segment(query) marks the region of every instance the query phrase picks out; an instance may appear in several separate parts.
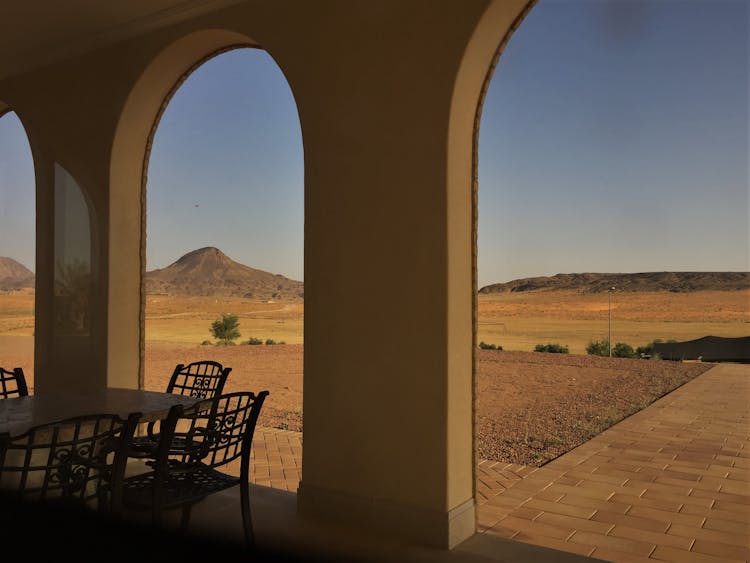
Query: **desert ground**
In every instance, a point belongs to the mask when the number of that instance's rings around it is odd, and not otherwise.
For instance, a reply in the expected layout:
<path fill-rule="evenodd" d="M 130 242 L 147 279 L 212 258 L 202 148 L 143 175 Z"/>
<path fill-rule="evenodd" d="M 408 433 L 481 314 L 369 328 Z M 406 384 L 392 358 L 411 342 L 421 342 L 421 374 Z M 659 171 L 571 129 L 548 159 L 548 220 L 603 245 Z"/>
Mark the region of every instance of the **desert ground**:
<path fill-rule="evenodd" d="M 678 363 L 666 361 L 591 357 L 584 354 L 587 342 L 606 338 L 608 326 L 608 295 L 553 292 L 479 295 L 478 341 L 502 345 L 503 351 L 479 350 L 477 368 L 477 452 L 480 457 L 528 465 L 540 465 L 577 445 L 711 367 L 708 363 Z M 145 388 L 163 390 L 175 364 L 211 358 L 233 368 L 226 390 L 250 389 L 271 391 L 260 421 L 261 425 L 302 431 L 303 331 L 303 302 L 265 302 L 234 298 L 149 296 L 147 300 Z M 612 301 L 612 340 L 638 347 L 656 338 L 686 340 L 709 335 L 734 337 L 750 335 L 750 290 L 729 292 L 659 293 L 614 294 Z M 0 295 L 0 366 L 23 366 L 33 387 L 33 294 Z M 211 345 L 210 324 L 223 313 L 237 314 L 241 335 L 236 346 Z M 569 346 L 570 355 L 534 353 L 533 347 L 542 343 L 557 343 Z M 282 341 L 285 345 L 243 345 L 249 337 Z"/>

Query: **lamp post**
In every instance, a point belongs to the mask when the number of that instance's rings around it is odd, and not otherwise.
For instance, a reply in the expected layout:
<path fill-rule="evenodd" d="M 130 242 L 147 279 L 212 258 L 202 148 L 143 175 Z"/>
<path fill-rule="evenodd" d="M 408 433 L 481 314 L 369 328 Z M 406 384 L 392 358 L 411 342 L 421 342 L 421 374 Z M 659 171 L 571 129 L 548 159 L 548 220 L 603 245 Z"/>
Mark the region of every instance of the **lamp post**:
<path fill-rule="evenodd" d="M 608 289 L 608 342 L 609 356 L 611 359 L 612 355 L 611 332 L 611 298 L 612 294 L 616 288 L 613 286 Z"/>

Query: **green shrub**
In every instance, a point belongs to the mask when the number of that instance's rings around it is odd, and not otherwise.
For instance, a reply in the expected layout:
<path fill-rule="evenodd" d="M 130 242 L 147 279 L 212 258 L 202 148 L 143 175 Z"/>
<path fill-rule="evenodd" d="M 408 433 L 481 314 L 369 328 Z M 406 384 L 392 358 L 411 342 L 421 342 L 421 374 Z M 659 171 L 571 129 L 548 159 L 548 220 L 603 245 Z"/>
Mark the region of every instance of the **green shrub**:
<path fill-rule="evenodd" d="M 643 346 L 637 347 L 635 351 L 636 356 L 642 358 L 646 358 L 653 357 L 654 344 L 663 342 L 661 339 L 654 339 L 653 341 Z"/>
<path fill-rule="evenodd" d="M 569 348 L 563 345 L 555 343 L 550 343 L 548 344 L 537 344 L 534 350 L 535 352 L 554 353 L 569 354 Z"/>
<path fill-rule="evenodd" d="M 247 345 L 262 345 L 263 343 L 262 339 L 257 338 L 253 337 L 251 337 L 244 343 Z"/>
<path fill-rule="evenodd" d="M 222 318 L 213 322 L 209 332 L 219 341 L 218 344 L 223 345 L 230 345 L 234 344 L 233 340 L 238 339 L 241 335 L 238 329 L 239 324 L 237 315 L 227 314 L 222 314 Z"/>
<path fill-rule="evenodd" d="M 609 356 L 609 343 L 608 338 L 600 341 L 592 341 L 587 345 L 586 349 L 587 355 L 605 356 Z"/>
<path fill-rule="evenodd" d="M 503 349 L 501 345 L 489 344 L 482 341 L 478 344 L 480 349 L 493 350 L 498 350 L 502 351 Z"/>
<path fill-rule="evenodd" d="M 612 356 L 620 358 L 631 358 L 636 357 L 636 354 L 632 347 L 628 343 L 617 342 L 612 349 Z"/>
<path fill-rule="evenodd" d="M 205 340 L 201 342 L 201 346 L 209 346 L 213 344 L 210 340 Z"/>
<path fill-rule="evenodd" d="M 277 343 L 274 340 L 269 338 L 265 341 L 265 345 L 274 345 Z"/>

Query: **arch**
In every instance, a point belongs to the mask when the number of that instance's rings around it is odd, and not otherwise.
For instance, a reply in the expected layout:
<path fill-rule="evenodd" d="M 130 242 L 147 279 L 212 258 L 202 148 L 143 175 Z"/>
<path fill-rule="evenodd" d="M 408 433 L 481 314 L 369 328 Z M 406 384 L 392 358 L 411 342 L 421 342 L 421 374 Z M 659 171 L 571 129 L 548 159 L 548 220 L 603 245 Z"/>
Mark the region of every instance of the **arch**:
<path fill-rule="evenodd" d="M 515 9 L 510 9 L 507 2 L 494 0 L 487 8 L 478 22 L 467 45 L 455 78 L 449 117 L 447 161 L 448 231 L 449 257 L 448 284 L 467 286 L 465 271 L 471 271 L 470 282 L 463 293 L 472 302 L 452 305 L 458 310 L 449 312 L 454 320 L 449 325 L 450 335 L 471 332 L 471 356 L 459 360 L 471 363 L 472 440 L 471 445 L 473 495 L 476 499 L 476 363 L 478 312 L 477 298 L 478 284 L 477 270 L 478 238 L 478 151 L 479 131 L 483 103 L 495 68 L 510 38 L 538 0 L 522 0 Z M 463 313 L 466 309 L 471 311 L 470 322 Z M 472 186 L 467 194 L 466 186 Z"/>
<path fill-rule="evenodd" d="M 118 260 L 110 260 L 109 269 L 108 326 L 128 329 L 108 332 L 108 384 L 126 387 L 143 387 L 144 322 L 144 294 L 141 286 L 145 268 L 145 193 L 149 149 L 160 117 L 174 92 L 194 68 L 213 54 L 235 46 L 256 46 L 252 39 L 240 33 L 222 30 L 205 30 L 191 33 L 179 39 L 161 51 L 144 70 L 129 93 L 118 122 L 113 141 L 110 163 L 110 213 L 109 248 L 118 250 Z M 138 308 L 131 307 L 134 302 L 140 303 Z"/>
<path fill-rule="evenodd" d="M 164 111 L 175 93 L 190 75 L 195 70 L 207 61 L 227 51 L 239 48 L 260 48 L 257 42 L 244 33 L 222 29 L 207 29 L 189 33 L 169 45 L 150 61 L 128 94 L 115 131 L 110 162 L 110 213 L 109 248 L 118 250 L 118 259 L 109 261 L 109 327 L 119 329 L 108 333 L 108 384 L 126 387 L 144 387 L 145 318 L 145 292 L 142 287 L 146 264 L 146 188 L 149 158 L 153 139 Z M 140 303 L 138 308 L 131 307 L 134 302 Z"/>
<path fill-rule="evenodd" d="M 39 180 L 36 168 L 37 162 L 28 128 L 21 115 L 9 104 L 0 99 L 0 120 L 5 125 L 15 122 L 21 127 L 19 137 L 13 137 L 15 147 L 28 155 L 30 167 L 24 170 L 30 173 L 30 185 L 25 186 L 16 192 L 26 192 L 20 197 L 25 200 L 17 207 L 7 201 L 0 195 L 6 210 L 24 210 L 31 211 L 31 221 L 27 227 L 24 220 L 25 216 L 20 214 L 2 219 L 4 228 L 15 229 L 16 225 L 7 224 L 5 219 L 10 219 L 10 223 L 20 220 L 24 223 L 18 225 L 22 239 L 31 243 L 20 251 L 16 247 L 21 241 L 11 236 L 4 235 L 5 240 L 14 242 L 5 252 L 0 248 L 0 254 L 20 262 L 24 268 L 33 268 L 33 281 L 22 278 L 12 292 L 33 290 L 33 294 L 20 297 L 23 310 L 28 306 L 28 315 L 32 320 L 31 327 L 24 322 L 19 327 L 25 332 L 30 330 L 30 334 L 10 335 L 21 340 L 10 345 L 6 343 L 1 347 L 17 359 L 11 360 L 24 370 L 29 388 L 33 392 L 36 388 L 35 377 L 35 354 L 39 347 L 35 344 L 39 324 L 37 319 L 38 305 L 38 247 L 40 222 L 37 217 Z"/>
<path fill-rule="evenodd" d="M 24 119 L 15 108 L 0 99 L 0 119 L 7 116 L 11 121 L 15 121 L 20 125 L 20 129 L 22 133 L 22 137 L 25 141 L 25 145 L 28 149 L 28 154 L 31 159 L 31 164 L 34 183 L 34 191 L 33 196 L 35 202 L 38 198 L 36 193 L 37 189 L 37 170 L 36 172 L 37 159 L 35 158 L 34 149 L 30 132 Z M 34 254 L 37 253 L 35 248 Z M 37 234 L 35 231 L 35 239 Z"/>

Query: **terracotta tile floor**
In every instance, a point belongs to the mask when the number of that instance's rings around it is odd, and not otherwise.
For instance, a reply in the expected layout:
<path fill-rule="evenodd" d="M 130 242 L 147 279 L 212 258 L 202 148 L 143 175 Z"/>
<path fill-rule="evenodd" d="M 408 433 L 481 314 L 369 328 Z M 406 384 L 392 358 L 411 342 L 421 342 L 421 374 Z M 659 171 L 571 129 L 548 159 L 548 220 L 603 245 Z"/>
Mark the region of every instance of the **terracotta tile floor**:
<path fill-rule="evenodd" d="M 540 468 L 481 460 L 477 467 L 478 531 L 486 535 L 556 549 L 564 552 L 618 562 L 653 561 L 724 563 L 750 560 L 750 365 L 721 364 L 584 444 Z M 251 479 L 257 484 L 295 492 L 300 478 L 302 434 L 294 432 L 259 427 L 255 439 Z"/>
<path fill-rule="evenodd" d="M 732 562 L 750 560 L 750 365 L 721 364 L 574 450 L 537 469 L 478 507 L 479 530 L 515 540 L 614 561 Z"/>

